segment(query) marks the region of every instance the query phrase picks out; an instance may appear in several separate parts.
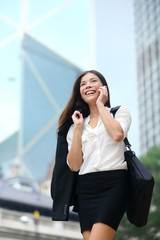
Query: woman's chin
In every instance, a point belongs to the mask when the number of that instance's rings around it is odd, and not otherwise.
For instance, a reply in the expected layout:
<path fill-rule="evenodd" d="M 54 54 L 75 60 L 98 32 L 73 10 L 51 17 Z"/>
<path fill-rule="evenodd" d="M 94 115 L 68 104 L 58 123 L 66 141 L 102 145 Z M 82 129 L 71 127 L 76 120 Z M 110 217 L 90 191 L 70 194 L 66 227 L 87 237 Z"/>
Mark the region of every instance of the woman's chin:
<path fill-rule="evenodd" d="M 88 97 L 90 98 L 82 99 L 89 105 L 95 105 L 98 98 L 96 97 Z"/>

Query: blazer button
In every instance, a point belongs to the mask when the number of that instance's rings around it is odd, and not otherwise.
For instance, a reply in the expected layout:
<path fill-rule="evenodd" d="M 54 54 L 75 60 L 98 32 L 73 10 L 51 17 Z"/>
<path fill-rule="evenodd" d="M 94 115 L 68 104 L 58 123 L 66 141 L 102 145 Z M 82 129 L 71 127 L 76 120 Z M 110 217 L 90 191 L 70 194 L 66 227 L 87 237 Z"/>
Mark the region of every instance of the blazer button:
<path fill-rule="evenodd" d="M 69 205 L 65 205 L 64 208 L 64 215 L 66 215 L 67 214 L 68 206 Z"/>

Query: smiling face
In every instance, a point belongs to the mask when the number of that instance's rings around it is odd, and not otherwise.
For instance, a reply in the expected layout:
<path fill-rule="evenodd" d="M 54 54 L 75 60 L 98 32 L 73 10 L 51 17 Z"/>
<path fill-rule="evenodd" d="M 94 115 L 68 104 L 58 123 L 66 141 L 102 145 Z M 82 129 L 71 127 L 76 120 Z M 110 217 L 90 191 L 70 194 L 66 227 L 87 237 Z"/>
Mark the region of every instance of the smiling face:
<path fill-rule="evenodd" d="M 89 72 L 81 78 L 80 87 L 80 93 L 82 98 L 88 105 L 93 104 L 95 104 L 99 95 L 99 89 L 102 85 L 102 83 L 98 76 L 94 74 Z"/>

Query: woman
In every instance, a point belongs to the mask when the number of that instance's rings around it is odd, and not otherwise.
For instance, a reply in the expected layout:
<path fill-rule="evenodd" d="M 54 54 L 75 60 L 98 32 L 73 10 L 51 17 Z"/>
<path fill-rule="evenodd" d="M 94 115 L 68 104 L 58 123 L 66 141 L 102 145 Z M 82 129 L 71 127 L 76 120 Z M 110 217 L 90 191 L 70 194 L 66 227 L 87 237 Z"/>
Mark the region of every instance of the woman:
<path fill-rule="evenodd" d="M 76 202 L 77 208 L 79 214 L 81 230 L 84 240 L 95 240 L 99 239 L 104 240 L 110 240 L 114 238 L 115 233 L 124 214 L 127 206 L 128 186 L 127 166 L 124 160 L 124 154 L 125 148 L 123 140 L 127 135 L 131 122 L 131 117 L 127 107 L 120 107 L 114 119 L 110 111 L 110 102 L 109 89 L 105 79 L 102 74 L 94 70 L 83 72 L 79 77 L 78 77 L 74 85 L 71 97 L 60 117 L 58 128 L 59 130 L 63 126 L 72 118 L 73 124 L 67 128 L 66 136 L 67 135 L 66 139 L 68 148 L 67 157 L 67 162 L 69 170 L 70 171 L 78 173 L 77 194 Z M 53 176 L 52 182 L 54 182 L 54 178 Z M 54 188 L 56 184 L 52 187 Z"/>

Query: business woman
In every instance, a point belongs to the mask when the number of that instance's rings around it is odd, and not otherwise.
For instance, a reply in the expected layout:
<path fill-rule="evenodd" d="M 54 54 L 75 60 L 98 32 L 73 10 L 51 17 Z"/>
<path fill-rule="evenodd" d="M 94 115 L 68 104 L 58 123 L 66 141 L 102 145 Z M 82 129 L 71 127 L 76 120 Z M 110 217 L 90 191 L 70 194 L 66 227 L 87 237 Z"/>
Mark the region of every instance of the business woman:
<path fill-rule="evenodd" d="M 112 240 L 117 230 L 121 220 L 126 210 L 129 188 L 128 181 L 127 166 L 124 157 L 125 146 L 123 140 L 127 135 L 131 122 L 131 117 L 129 111 L 126 107 L 121 106 L 117 112 L 114 118 L 110 111 L 110 97 L 108 85 L 103 75 L 97 71 L 91 70 L 82 73 L 76 80 L 69 100 L 59 119 L 58 128 L 59 129 L 68 121 L 72 118 L 73 123 L 69 128 L 66 139 L 68 146 L 67 162 L 69 170 L 78 173 L 77 194 L 77 198 L 76 203 L 80 221 L 80 225 L 84 240 Z"/>

